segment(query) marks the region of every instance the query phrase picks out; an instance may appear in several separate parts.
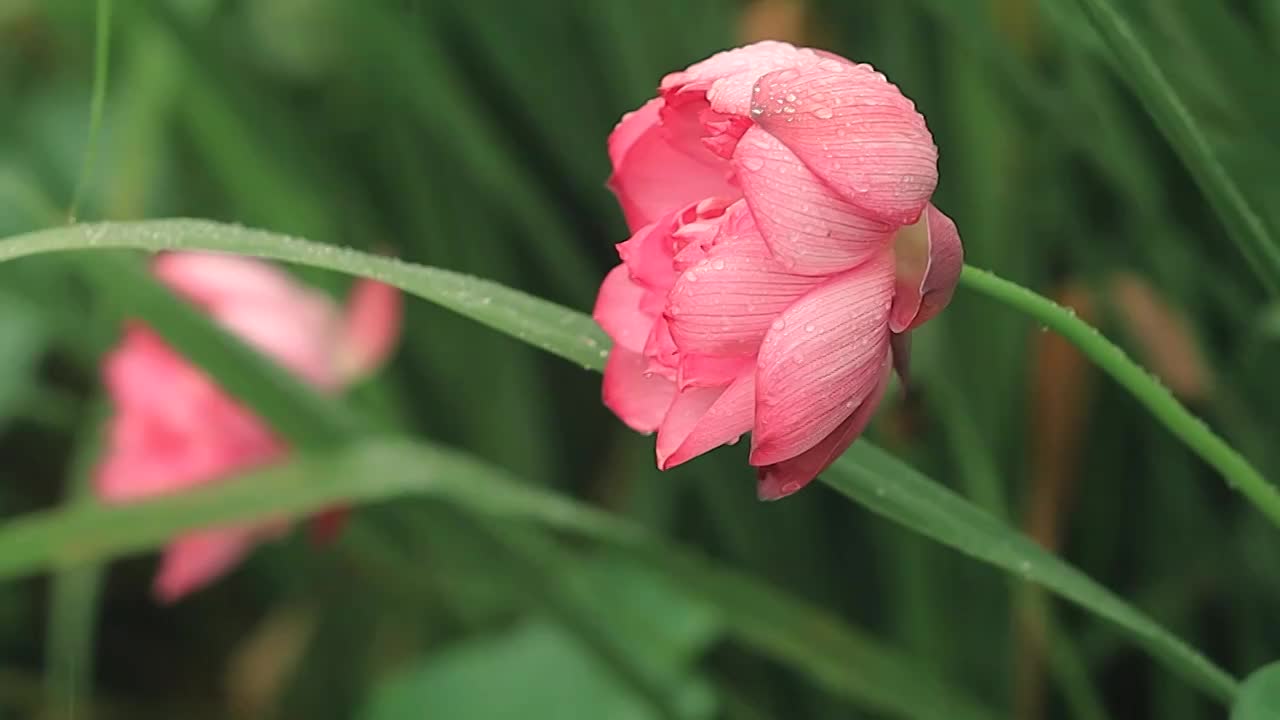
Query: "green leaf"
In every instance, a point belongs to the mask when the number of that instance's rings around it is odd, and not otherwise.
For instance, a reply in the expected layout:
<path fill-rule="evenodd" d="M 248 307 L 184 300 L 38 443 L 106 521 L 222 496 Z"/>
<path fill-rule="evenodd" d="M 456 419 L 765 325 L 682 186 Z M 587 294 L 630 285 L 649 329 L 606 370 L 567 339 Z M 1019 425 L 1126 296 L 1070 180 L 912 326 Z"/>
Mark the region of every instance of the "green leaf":
<path fill-rule="evenodd" d="M 1210 137 L 1143 38 L 1112 0 L 1078 0 L 1098 31 L 1114 53 L 1117 72 L 1130 84 L 1140 100 L 1190 171 L 1241 251 L 1265 286 L 1274 294 L 1280 292 L 1280 247 L 1256 203 L 1233 176 L 1211 142 Z"/>
<path fill-rule="evenodd" d="M 1040 585 L 1121 627 L 1149 652 L 1187 680 L 1219 698 L 1230 699 L 1237 689 L 1237 681 L 1160 625 L 1074 567 L 947 488 L 931 480 L 871 443 L 859 442 L 846 452 L 822 478 L 838 491 L 873 511 L 954 549 Z"/>
<path fill-rule="evenodd" d="M 420 716 L 424 708 L 431 708 L 431 714 L 458 720 L 523 720 L 527 718 L 556 718 L 560 720 L 594 720 L 605 717 L 620 720 L 654 720 L 658 718 L 603 669 L 574 637 L 552 623 L 534 620 L 494 636 L 467 640 L 425 659 L 420 665 L 397 674 L 375 690 L 371 701 L 360 716 L 366 720 L 394 720 Z M 715 716 L 710 691 L 706 686 L 688 685 L 694 692 L 685 696 L 682 718 L 709 718 Z"/>
<path fill-rule="evenodd" d="M 1280 663 L 1272 663 L 1256 671 L 1247 677 L 1241 687 L 1231 711 L 1230 720 L 1272 720 L 1280 716 Z"/>
<path fill-rule="evenodd" d="M 413 264 L 264 231 L 207 221 L 179 219 L 118 223 L 85 224 L 53 228 L 15 236 L 0 243 L 0 262 L 40 253 L 101 248 L 128 248 L 154 251 L 183 249 L 231 252 L 296 263 L 300 265 L 378 279 L 588 369 L 602 369 L 610 341 L 588 316 L 494 282 L 459 273 Z"/>
<path fill-rule="evenodd" d="M 632 555 L 671 579 L 694 600 L 713 610 L 725 631 L 743 643 L 804 673 L 833 694 L 892 716 L 978 720 L 994 715 L 930 675 L 929 671 L 845 625 L 838 617 L 740 573 L 714 564 L 607 513 L 512 480 L 502 472 L 459 452 L 404 440 L 357 440 L 342 450 L 311 454 L 299 453 L 286 463 L 179 494 L 125 505 L 77 506 L 26 515 L 0 526 L 0 579 L 23 577 L 52 567 L 91 562 L 159 547 L 177 533 L 197 528 L 305 516 L 335 504 L 372 502 L 413 495 L 434 497 L 477 515 L 499 521 L 526 522 L 584 536 Z"/>
<path fill-rule="evenodd" d="M 0 262 L 33 254 L 91 248 L 178 249 L 226 251 L 277 259 L 381 280 L 590 369 L 601 369 L 609 343 L 589 316 L 481 279 L 266 232 L 198 220 L 159 220 L 133 223 L 105 223 L 58 228 L 25 234 L 0 242 Z M 862 441 L 824 479 L 886 516 L 974 557 L 1038 583 L 1124 628 L 1154 655 L 1217 697 L 1231 697 L 1237 682 L 1146 616 L 1093 582 L 1084 573 L 1045 553 L 1025 536 Z M 750 642 L 801 663 L 818 663 L 811 674 L 830 685 L 852 683 L 857 694 L 885 692 L 880 700 L 892 707 L 898 694 L 861 674 L 855 678 L 824 676 L 828 667 L 791 636 L 752 624 Z M 7 563 L 18 563 L 17 572 L 32 572 L 44 566 L 37 554 L 53 552 L 43 524 L 0 530 L 0 577 L 12 571 Z M 366 476 L 378 480 L 351 490 L 370 500 L 394 495 L 416 484 L 393 472 L 395 465 Z M 329 481 L 306 488 L 307 493 L 330 493 L 309 503 L 306 497 L 286 494 L 278 501 L 297 512 L 311 511 L 343 499 L 341 486 Z M 204 506 L 197 494 L 158 502 L 180 502 L 194 518 L 214 523 L 221 487 L 198 491 L 212 495 Z M 485 511 L 501 513 L 517 509 L 530 491 L 516 486 L 510 495 L 470 497 Z M 61 543 L 74 542 L 77 532 L 93 531 L 96 519 L 72 518 L 58 518 Z M 573 518 L 616 540 L 635 540 L 615 524 L 572 514 Z M 857 639 L 832 640 L 820 627 L 809 629 L 816 647 L 836 643 L 852 658 Z M 936 507 L 920 509 L 900 492 L 889 493 L 895 483 L 905 483 L 936 503 Z M 176 512 L 164 517 L 138 516 L 171 532 L 185 528 Z M 545 520 L 563 520 L 564 507 L 548 508 L 539 502 Z M 902 508 L 876 501 L 882 497 L 901 498 Z M 147 547 L 135 539 L 117 547 L 126 550 Z M 764 605 L 760 612 L 775 610 L 764 596 L 750 598 Z M 844 664 L 829 666 L 844 676 Z"/>

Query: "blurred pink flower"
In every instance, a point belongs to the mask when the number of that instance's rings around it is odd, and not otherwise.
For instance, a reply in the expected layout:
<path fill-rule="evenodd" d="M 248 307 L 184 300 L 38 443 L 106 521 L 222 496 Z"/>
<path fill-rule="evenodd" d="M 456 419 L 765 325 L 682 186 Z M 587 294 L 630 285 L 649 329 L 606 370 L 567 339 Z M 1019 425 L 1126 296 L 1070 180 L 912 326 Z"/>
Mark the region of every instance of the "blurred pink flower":
<path fill-rule="evenodd" d="M 95 474 L 96 491 L 107 502 L 127 502 L 214 482 L 234 472 L 275 462 L 287 452 L 287 446 L 245 406 L 223 392 L 201 371 L 170 349 L 148 328 L 135 324 L 127 328 L 122 342 L 104 359 L 104 380 L 115 409 L 107 430 L 107 448 Z M 211 315 L 218 324 L 318 388 L 333 392 L 374 371 L 389 355 L 399 334 L 401 302 L 398 290 L 366 279 L 356 283 L 345 311 L 325 295 L 302 286 L 284 272 L 264 262 L 227 255 L 192 253 L 161 254 L 153 267 L 160 280 Z M 180 537 L 166 548 L 154 586 L 157 596 L 168 603 L 211 582 L 239 562 L 256 543 L 284 533 L 285 522 L 204 530 Z M 322 515 L 332 521 L 334 511 Z"/>
<path fill-rule="evenodd" d="M 751 432 L 751 464 L 758 468 L 759 497 L 774 500 L 799 490 L 832 463 L 865 428 L 882 396 L 892 367 L 905 374 L 909 333 L 948 303 L 962 267 L 962 250 L 955 224 L 929 202 L 937 181 L 937 152 L 923 118 L 898 89 L 872 68 L 825 52 L 777 42 L 763 42 L 718 54 L 661 80 L 659 96 L 623 118 L 608 141 L 614 171 L 609 184 L 617 196 L 634 235 L 618 247 L 623 262 L 602 283 L 593 316 L 616 343 L 604 371 L 603 402 L 634 430 L 657 433 L 657 463 L 664 470 Z"/>

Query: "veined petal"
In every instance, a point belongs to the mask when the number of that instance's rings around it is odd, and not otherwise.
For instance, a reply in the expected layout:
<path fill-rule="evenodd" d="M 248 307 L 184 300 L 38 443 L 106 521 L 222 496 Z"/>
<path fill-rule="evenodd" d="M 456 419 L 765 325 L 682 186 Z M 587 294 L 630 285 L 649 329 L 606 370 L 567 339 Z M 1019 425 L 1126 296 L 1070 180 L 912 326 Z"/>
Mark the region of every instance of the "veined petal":
<path fill-rule="evenodd" d="M 736 196 L 737 192 L 730 183 L 727 162 L 702 145 L 700 125 L 696 122 L 671 128 L 664 125 L 661 115 L 665 102 L 656 97 L 637 110 L 624 116 L 609 137 L 609 152 L 614 170 L 607 184 L 618 198 L 630 228 L 634 231 L 659 219 L 664 214 L 706 197 L 719 196 Z"/>
<path fill-rule="evenodd" d="M 774 464 L 794 457 L 812 448 L 844 422 L 874 390 L 889 352 L 887 319 L 893 292 L 892 253 L 887 251 L 858 267 L 836 276 L 819 285 L 787 309 L 767 333 L 758 355 L 756 422 L 750 463 L 760 466 Z"/>
<path fill-rule="evenodd" d="M 616 346 L 610 353 L 604 372 L 603 391 L 603 403 L 627 425 L 638 432 L 651 433 L 660 425 L 675 393 L 675 385 L 671 380 L 649 371 L 647 359 L 643 356 Z"/>
<path fill-rule="evenodd" d="M 774 71 L 760 78 L 754 89 L 751 112 L 758 124 L 785 144 L 818 176 L 848 201 L 875 219 L 898 225 L 916 222 L 937 183 L 937 150 L 923 118 L 901 91 L 868 65 L 857 65 L 825 58 L 817 63 Z"/>
<path fill-rule="evenodd" d="M 752 428 L 755 390 L 755 375 L 749 368 L 726 387 L 699 387 L 686 389 L 677 394 L 659 430 L 656 445 L 658 467 L 664 471 L 721 445 L 732 442 Z"/>
<path fill-rule="evenodd" d="M 889 365 L 887 361 L 880 375 L 881 379 L 871 393 L 844 422 L 812 448 L 793 458 L 758 468 L 757 490 L 759 499 L 767 501 L 776 500 L 794 493 L 801 489 L 829 467 L 861 434 L 872 419 L 888 385 Z M 895 356 L 893 363 L 898 363 Z"/>
<path fill-rule="evenodd" d="M 950 302 L 963 265 L 963 249 L 958 231 L 953 221 L 930 203 L 920 221 L 901 230 L 894 244 L 897 278 L 894 302 L 890 317 L 890 329 L 896 333 L 905 332 L 922 324 L 942 310 Z"/>
<path fill-rule="evenodd" d="M 679 356 L 676 381 L 679 391 L 692 387 L 724 387 L 748 370 L 754 374 L 755 358 L 749 355 L 725 356 L 702 355 L 682 352 Z"/>
<path fill-rule="evenodd" d="M 749 45 L 718 53 L 682 71 L 670 74 L 663 79 L 660 88 L 665 98 L 673 98 L 678 95 L 692 94 L 705 95 L 712 109 L 723 114 L 745 116 L 750 112 L 753 85 L 760 76 L 775 70 L 816 62 L 822 57 L 809 48 L 798 48 L 788 43 L 776 41 L 762 41 Z"/>
<path fill-rule="evenodd" d="M 593 312 L 593 318 L 614 341 L 617 346 L 635 353 L 641 353 L 654 323 L 654 317 L 643 312 L 641 306 L 646 290 L 631 279 L 626 265 L 618 265 L 607 275 L 602 283 Z"/>
<path fill-rule="evenodd" d="M 866 216 L 867 212 L 849 203 L 818 177 L 781 140 L 758 127 L 749 130 L 738 144 L 732 162 L 745 197 L 765 241 L 781 265 L 796 274 L 827 275 L 855 267 L 888 245 L 897 226 Z"/>

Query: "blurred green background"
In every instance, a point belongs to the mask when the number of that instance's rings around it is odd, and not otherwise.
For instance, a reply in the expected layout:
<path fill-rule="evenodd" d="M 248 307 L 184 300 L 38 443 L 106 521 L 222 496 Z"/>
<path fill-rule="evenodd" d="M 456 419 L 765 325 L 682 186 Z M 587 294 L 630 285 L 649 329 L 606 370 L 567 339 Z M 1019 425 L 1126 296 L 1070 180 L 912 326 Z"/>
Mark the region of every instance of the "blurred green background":
<path fill-rule="evenodd" d="M 882 69 L 925 113 L 942 153 L 937 204 L 958 221 L 969 261 L 1041 290 L 1103 328 L 1270 477 L 1280 477 L 1280 305 L 1270 301 L 1167 141 L 1126 84 L 1132 68 L 1114 59 L 1074 1 L 1058 0 L 465 0 L 116 0 L 111 20 L 110 77 L 102 133 L 78 214 L 82 220 L 190 216 L 237 222 L 481 275 L 586 311 L 627 230 L 606 188 L 605 137 L 620 115 L 649 98 L 662 74 L 749 39 L 777 38 L 828 48 Z M 525 562 L 440 508 L 421 502 L 412 522 L 386 508 L 358 509 L 352 540 L 319 549 L 300 536 L 264 547 L 231 577 L 169 608 L 149 596 L 152 556 L 0 586 L 0 718 L 569 718 L 660 718 L 580 642 L 572 621 L 546 609 Z M 651 439 L 633 436 L 599 404 L 599 378 L 427 304 L 411 303 L 396 361 L 350 400 L 379 422 L 467 450 L 527 479 L 617 511 L 827 608 L 1011 718 L 1215 718 L 1223 712 L 1091 618 L 1055 605 L 1046 616 L 1002 575 L 869 515 L 818 484 L 784 503 L 758 504 L 743 447 L 726 448 L 665 475 L 653 470 Z M 1005 308 L 960 290 L 949 311 L 917 334 L 914 387 L 889 399 L 870 435 L 879 443 L 1034 536 L 1240 675 L 1280 655 L 1278 550 L 1273 531 L 1125 394 L 1066 345 Z M 0 266 L 0 510 L 8 515 L 81 499 L 103 404 L 96 366 L 120 327 L 69 255 Z M 1132 0 L 1118 2 L 1269 227 L 1280 228 L 1280 1 Z M 0 0 L 0 236 L 64 222 L 83 164 L 94 64 L 94 3 L 79 0 Z M 628 650 L 673 686 L 684 718 L 877 718 L 721 636 L 712 610 L 688 599 L 674 581 L 619 559 L 574 549 L 552 566 L 610 620 L 645 619 Z M 358 540 L 371 527 L 395 541 L 382 559 Z M 339 292 L 348 280 L 306 271 L 306 281 Z"/>

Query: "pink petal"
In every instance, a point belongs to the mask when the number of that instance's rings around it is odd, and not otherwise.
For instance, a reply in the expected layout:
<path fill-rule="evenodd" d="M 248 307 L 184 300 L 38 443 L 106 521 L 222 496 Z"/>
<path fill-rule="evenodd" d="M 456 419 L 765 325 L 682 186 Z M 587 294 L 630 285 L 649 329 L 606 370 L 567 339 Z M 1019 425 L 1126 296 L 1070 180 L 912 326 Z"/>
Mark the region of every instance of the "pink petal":
<path fill-rule="evenodd" d="M 726 443 L 732 443 L 752 427 L 755 389 L 755 375 L 748 367 L 735 381 L 726 387 L 685 389 L 677 394 L 659 429 L 656 445 L 658 467 L 664 471 Z"/>
<path fill-rule="evenodd" d="M 886 363 L 878 382 L 872 392 L 844 422 L 812 448 L 793 458 L 758 468 L 757 490 L 759 499 L 766 501 L 778 500 L 801 489 L 829 467 L 853 442 L 863 431 L 872 419 L 888 385 L 888 363 Z"/>
<path fill-rule="evenodd" d="M 171 603 L 225 575 L 247 555 L 254 545 L 263 540 L 281 534 L 286 527 L 277 523 L 262 526 L 208 530 L 182 536 L 167 547 L 153 585 L 153 591 L 161 602 Z"/>
<path fill-rule="evenodd" d="M 788 43 L 775 41 L 764 41 L 716 54 L 691 66 L 686 70 L 670 74 L 663 79 L 660 88 L 663 96 L 673 100 L 676 95 L 694 94 L 706 97 L 712 109 L 726 115 L 747 116 L 751 108 L 752 88 L 757 79 L 770 71 L 817 62 L 822 57 L 809 48 L 798 48 Z"/>
<path fill-rule="evenodd" d="M 867 212 L 847 202 L 800 161 L 792 151 L 777 138 L 758 127 L 748 131 L 738 145 L 732 161 L 747 201 L 765 240 L 778 261 L 791 272 L 808 275 L 827 275 L 855 267 L 888 245 L 897 227 L 866 216 Z"/>
<path fill-rule="evenodd" d="M 732 229 L 743 234 L 721 236 L 705 258 L 682 274 L 669 293 L 666 315 L 674 341 L 683 353 L 718 355 L 748 355 L 754 353 L 774 320 L 792 303 L 815 286 L 821 279 L 788 273 L 774 260 L 754 226 L 744 205 L 735 205 L 731 215 L 741 214 L 748 220 L 745 224 L 729 218 L 721 229 L 727 233 Z"/>
<path fill-rule="evenodd" d="M 641 352 L 652 328 L 655 318 L 641 311 L 641 303 L 646 293 L 644 288 L 633 282 L 625 265 L 618 265 L 606 276 L 601 286 L 593 312 L 593 318 L 613 340 L 617 346 L 635 353 Z"/>
<path fill-rule="evenodd" d="M 894 245 L 897 266 L 895 299 L 890 317 L 890 329 L 897 334 L 917 327 L 933 317 L 949 303 L 963 267 L 963 249 L 958 231 L 953 221 L 930 203 L 920 221 L 900 231 Z"/>
<path fill-rule="evenodd" d="M 372 374 L 391 355 L 400 334 L 403 302 L 399 290 L 387 284 L 362 278 L 352 288 L 343 318 L 340 333 L 337 367 L 339 378 L 347 382 Z"/>
<path fill-rule="evenodd" d="M 671 380 L 649 371 L 648 361 L 644 356 L 619 347 L 612 350 L 606 364 L 603 385 L 603 403 L 627 425 L 638 432 L 651 433 L 659 427 L 675 393 L 675 385 Z"/>
<path fill-rule="evenodd" d="M 241 301 L 248 299 L 276 304 L 290 302 L 300 287 L 289 274 L 264 261 L 228 254 L 208 252 L 167 252 L 157 256 L 153 264 L 153 271 L 159 279 L 172 289 L 192 302 L 207 307 L 215 307 L 228 300 Z"/>
<path fill-rule="evenodd" d="M 680 124 L 674 128 L 665 127 L 660 113 L 665 102 L 657 97 L 635 111 L 624 116 L 609 138 L 609 152 L 614 170 L 608 184 L 618 198 L 630 227 L 633 231 L 660 219 L 662 215 L 704 198 L 716 196 L 735 196 L 739 193 L 730 183 L 727 163 L 700 143 L 701 129 L 697 122 Z"/>
<path fill-rule="evenodd" d="M 859 267 L 828 279 L 788 308 L 773 325 L 762 344 L 758 358 L 756 419 L 751 457 L 752 465 L 771 465 L 791 458 L 813 447 L 842 423 L 874 390 L 889 352 L 887 320 L 893 289 L 892 253 L 886 252 Z"/>
<path fill-rule="evenodd" d="M 722 387 L 730 383 L 748 369 L 754 373 L 755 359 L 751 356 L 718 356 L 681 353 L 678 362 L 676 382 L 678 389 L 682 390 L 691 387 Z"/>
<path fill-rule="evenodd" d="M 333 390 L 339 386 L 341 379 L 338 373 L 338 351 L 342 328 L 342 318 L 333 311 L 334 307 L 324 295 L 309 293 L 295 296 L 289 304 L 275 304 L 244 302 L 227 302 L 215 310 L 215 319 L 219 325 L 279 364 L 318 387 Z"/>
<path fill-rule="evenodd" d="M 755 87 L 751 112 L 757 123 L 784 143 L 819 177 L 843 197 L 870 217 L 900 226 L 917 220 L 937 183 L 937 150 L 923 118 L 898 89 L 870 67 L 826 59 L 814 64 L 775 71 L 761 77 Z"/>

